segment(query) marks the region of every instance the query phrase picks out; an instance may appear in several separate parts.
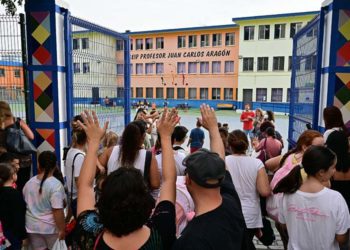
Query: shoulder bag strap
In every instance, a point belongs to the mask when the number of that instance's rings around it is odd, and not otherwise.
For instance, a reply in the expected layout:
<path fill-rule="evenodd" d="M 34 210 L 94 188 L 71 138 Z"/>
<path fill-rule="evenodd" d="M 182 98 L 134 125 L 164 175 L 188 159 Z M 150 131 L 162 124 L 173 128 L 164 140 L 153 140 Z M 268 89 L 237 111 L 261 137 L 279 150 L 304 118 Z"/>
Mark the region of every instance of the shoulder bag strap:
<path fill-rule="evenodd" d="M 74 167 L 75 169 L 74 163 L 76 159 L 77 156 L 80 155 L 84 155 L 81 153 L 76 153 L 74 156 L 72 164 L 72 174 L 71 185 L 70 200 L 70 204 L 72 204 L 73 196 L 73 187 L 74 177 L 75 179 L 74 174 Z"/>
<path fill-rule="evenodd" d="M 104 231 L 103 229 L 102 231 L 97 237 L 95 241 L 93 250 L 97 250 L 97 247 L 100 240 L 103 235 Z"/>
<path fill-rule="evenodd" d="M 144 179 L 148 186 L 149 188 L 150 186 L 150 171 L 152 156 L 152 152 L 150 151 L 146 151 L 145 163 L 144 170 Z"/>

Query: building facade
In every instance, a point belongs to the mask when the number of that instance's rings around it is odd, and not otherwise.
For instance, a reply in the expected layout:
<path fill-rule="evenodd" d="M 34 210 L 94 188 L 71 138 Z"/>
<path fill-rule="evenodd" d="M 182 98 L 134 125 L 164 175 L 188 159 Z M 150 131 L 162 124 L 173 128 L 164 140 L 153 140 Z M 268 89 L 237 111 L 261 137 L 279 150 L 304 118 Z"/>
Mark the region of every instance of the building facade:
<path fill-rule="evenodd" d="M 294 13 L 260 16 L 237 18 L 233 18 L 232 21 L 239 25 L 239 65 L 238 88 L 238 101 L 244 103 L 248 102 L 259 103 L 269 102 L 270 103 L 289 103 L 290 99 L 290 91 L 292 60 L 293 36 L 303 27 L 316 16 L 320 12 L 304 12 L 302 13 Z"/>
<path fill-rule="evenodd" d="M 191 106 L 196 106 L 202 101 L 210 102 L 225 101 L 232 102 L 237 99 L 238 77 L 238 52 L 239 28 L 233 24 L 228 25 L 212 26 L 177 29 L 134 32 L 126 33 L 130 36 L 131 42 L 131 64 L 130 68 L 131 74 L 131 97 L 135 100 L 145 100 L 161 104 L 166 100 L 173 105 L 177 103 L 186 103 Z"/>
<path fill-rule="evenodd" d="M 24 97 L 24 89 L 23 68 L 22 63 L 14 61 L 8 61 L 0 60 L 0 99 L 3 100 L 14 101 Z"/>

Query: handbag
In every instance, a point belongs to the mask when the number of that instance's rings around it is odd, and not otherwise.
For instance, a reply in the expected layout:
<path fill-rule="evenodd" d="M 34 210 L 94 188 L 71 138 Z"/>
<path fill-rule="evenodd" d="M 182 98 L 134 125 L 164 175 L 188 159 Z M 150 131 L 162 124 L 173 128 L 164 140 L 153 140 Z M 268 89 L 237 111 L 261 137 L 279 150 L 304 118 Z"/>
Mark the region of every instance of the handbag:
<path fill-rule="evenodd" d="M 20 120 L 18 117 L 13 127 L 6 128 L 6 146 L 8 151 L 14 153 L 24 154 L 25 155 L 38 152 L 36 148 L 26 136 L 20 126 Z"/>
<path fill-rule="evenodd" d="M 259 159 L 264 163 L 269 159 L 268 152 L 267 153 L 266 148 L 267 138 L 265 138 L 265 141 L 263 147 L 260 151 L 260 154 L 256 157 Z"/>
<path fill-rule="evenodd" d="M 68 250 L 68 249 L 64 240 L 60 240 L 58 238 L 53 246 L 52 250 Z"/>
<path fill-rule="evenodd" d="M 263 224 L 263 228 L 260 229 L 262 234 L 259 238 L 258 236 L 259 241 L 264 245 L 266 246 L 270 246 L 274 241 L 276 237 L 275 236 L 274 232 L 272 228 L 271 223 L 266 217 L 263 217 L 262 220 Z"/>

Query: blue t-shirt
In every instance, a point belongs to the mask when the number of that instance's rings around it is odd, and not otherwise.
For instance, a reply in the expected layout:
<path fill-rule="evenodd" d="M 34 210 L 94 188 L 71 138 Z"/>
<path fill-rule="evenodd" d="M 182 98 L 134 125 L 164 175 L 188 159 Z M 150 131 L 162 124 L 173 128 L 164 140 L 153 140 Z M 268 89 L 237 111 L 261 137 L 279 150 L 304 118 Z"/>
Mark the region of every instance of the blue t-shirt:
<path fill-rule="evenodd" d="M 205 136 L 203 130 L 199 128 L 195 128 L 193 129 L 192 129 L 190 134 L 191 142 L 190 146 L 192 147 L 201 148 L 203 144 Z"/>

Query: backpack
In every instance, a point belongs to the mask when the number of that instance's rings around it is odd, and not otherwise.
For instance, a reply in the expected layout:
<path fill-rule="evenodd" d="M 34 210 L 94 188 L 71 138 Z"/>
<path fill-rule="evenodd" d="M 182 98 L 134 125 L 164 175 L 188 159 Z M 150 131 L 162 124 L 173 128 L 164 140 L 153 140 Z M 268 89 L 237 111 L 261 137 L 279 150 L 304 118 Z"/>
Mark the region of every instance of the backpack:
<path fill-rule="evenodd" d="M 11 246 L 10 242 L 8 241 L 3 232 L 3 229 L 1 221 L 0 222 L 0 250 L 4 250 Z"/>

